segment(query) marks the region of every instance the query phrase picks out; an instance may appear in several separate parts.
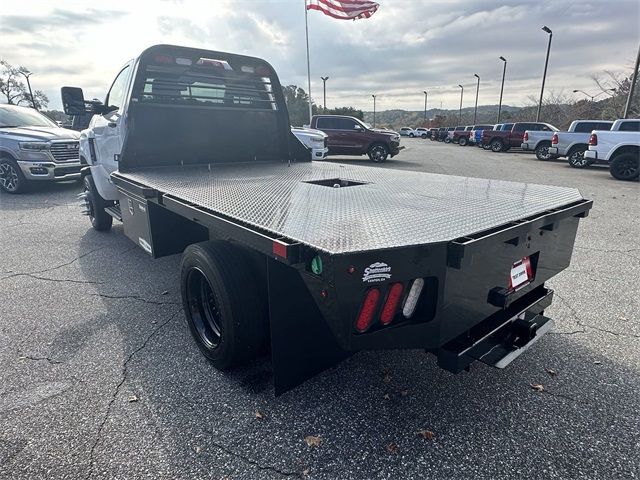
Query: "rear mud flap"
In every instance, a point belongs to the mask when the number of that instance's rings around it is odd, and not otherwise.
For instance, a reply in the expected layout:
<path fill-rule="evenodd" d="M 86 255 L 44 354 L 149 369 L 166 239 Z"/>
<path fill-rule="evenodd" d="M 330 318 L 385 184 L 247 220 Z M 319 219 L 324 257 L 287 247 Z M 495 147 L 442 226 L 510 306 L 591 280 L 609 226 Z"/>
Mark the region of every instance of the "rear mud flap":
<path fill-rule="evenodd" d="M 268 266 L 269 309 L 270 313 L 271 349 L 275 394 L 279 395 L 299 385 L 308 379 L 353 355 L 340 347 L 298 272 L 295 269 L 269 258 Z"/>

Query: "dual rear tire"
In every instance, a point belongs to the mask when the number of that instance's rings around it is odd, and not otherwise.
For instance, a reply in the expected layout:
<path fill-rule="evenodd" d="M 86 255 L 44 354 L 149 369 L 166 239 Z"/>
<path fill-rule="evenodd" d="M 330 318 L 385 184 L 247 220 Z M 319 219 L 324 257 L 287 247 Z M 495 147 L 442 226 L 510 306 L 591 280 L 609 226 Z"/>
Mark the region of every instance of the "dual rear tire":
<path fill-rule="evenodd" d="M 181 290 L 183 306 L 188 327 L 200 351 L 218 370 L 227 370 L 253 359 L 263 351 L 268 337 L 268 322 L 266 294 L 261 288 L 260 276 L 247 253 L 227 242 L 219 241 L 209 241 L 191 245 L 185 249 L 181 262 Z"/>

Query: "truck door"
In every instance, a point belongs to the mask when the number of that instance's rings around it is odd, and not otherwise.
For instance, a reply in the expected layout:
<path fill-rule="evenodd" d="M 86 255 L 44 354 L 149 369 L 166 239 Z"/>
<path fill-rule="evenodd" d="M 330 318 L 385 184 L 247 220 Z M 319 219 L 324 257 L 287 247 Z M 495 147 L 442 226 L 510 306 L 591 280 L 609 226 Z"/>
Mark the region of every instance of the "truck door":
<path fill-rule="evenodd" d="M 113 82 L 105 100 L 104 104 L 110 111 L 94 118 L 92 131 L 94 136 L 95 148 L 97 159 L 97 163 L 101 164 L 109 173 L 117 169 L 117 165 L 115 156 L 120 154 L 122 147 L 122 137 L 125 131 L 125 127 L 122 116 L 123 110 L 122 108 L 125 100 L 132 68 L 130 63 L 122 69 Z"/>
<path fill-rule="evenodd" d="M 341 149 L 348 155 L 360 155 L 366 152 L 369 143 L 371 139 L 370 135 L 364 127 L 351 118 L 338 118 L 338 125 L 340 132 L 339 138 Z"/>
<path fill-rule="evenodd" d="M 315 128 L 319 129 L 328 135 L 327 141 L 327 145 L 331 154 L 345 154 L 341 147 L 341 132 L 338 128 L 337 122 L 337 118 L 333 117 L 319 117 L 316 122 Z"/>

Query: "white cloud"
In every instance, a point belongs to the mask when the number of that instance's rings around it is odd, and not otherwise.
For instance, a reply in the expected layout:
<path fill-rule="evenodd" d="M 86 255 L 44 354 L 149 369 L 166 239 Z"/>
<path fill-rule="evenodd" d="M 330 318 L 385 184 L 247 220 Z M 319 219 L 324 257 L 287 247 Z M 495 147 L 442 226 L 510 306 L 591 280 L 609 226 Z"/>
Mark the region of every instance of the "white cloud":
<path fill-rule="evenodd" d="M 322 85 L 319 77 L 328 75 L 327 96 L 328 106 L 347 105 L 371 109 L 371 93 L 378 93 L 379 108 L 421 109 L 424 89 L 428 89 L 430 106 L 457 108 L 460 82 L 470 87 L 465 92 L 465 106 L 473 103 L 474 72 L 481 76 L 480 104 L 497 104 L 502 67 L 498 55 L 509 59 L 504 103 L 523 104 L 528 96 L 539 91 L 547 38 L 539 28 L 546 23 L 555 31 L 546 87 L 551 90 L 595 89 L 589 75 L 609 69 L 620 70 L 631 67 L 640 38 L 638 33 L 639 7 L 637 0 L 619 0 L 615 2 L 554 0 L 500 2 L 495 0 L 378 0 L 382 7 L 370 20 L 338 21 L 312 11 L 309 15 L 313 92 L 317 99 Z M 243 53 L 265 58 L 277 68 L 283 84 L 306 85 L 303 0 L 168 0 L 115 0 L 106 5 L 75 0 L 60 2 L 22 0 L 19 11 L 27 14 L 0 12 L 0 57 L 33 70 L 33 87 L 47 91 L 54 107 L 59 107 L 59 88 L 63 85 L 81 85 L 90 97 L 102 98 L 121 65 L 151 44 L 170 43 Z"/>

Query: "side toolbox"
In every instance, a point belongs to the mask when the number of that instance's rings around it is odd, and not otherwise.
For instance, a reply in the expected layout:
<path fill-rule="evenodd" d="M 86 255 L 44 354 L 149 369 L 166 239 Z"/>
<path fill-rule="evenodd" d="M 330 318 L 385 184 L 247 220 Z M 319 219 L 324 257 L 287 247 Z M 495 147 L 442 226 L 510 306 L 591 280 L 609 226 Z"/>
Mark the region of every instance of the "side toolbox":
<path fill-rule="evenodd" d="M 162 195 L 154 189 L 143 187 L 121 178 L 114 179 L 118 187 L 120 207 L 125 234 L 145 251 L 154 258 L 158 258 L 183 252 L 188 245 L 210 239 L 208 228 L 174 213 L 162 206 Z"/>

